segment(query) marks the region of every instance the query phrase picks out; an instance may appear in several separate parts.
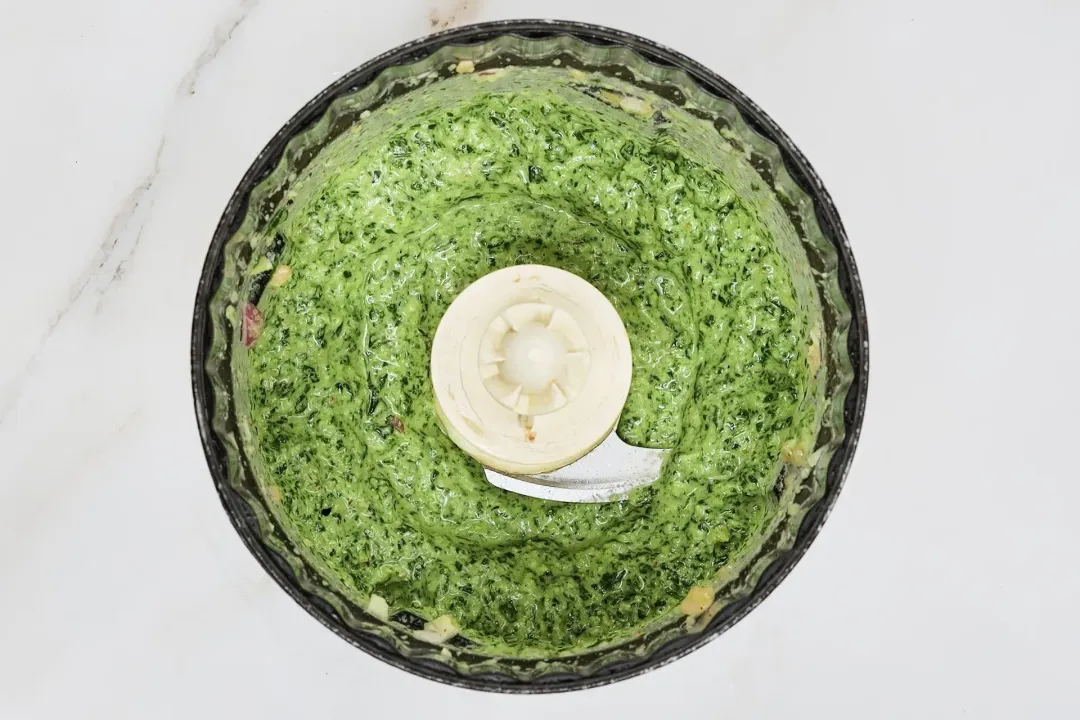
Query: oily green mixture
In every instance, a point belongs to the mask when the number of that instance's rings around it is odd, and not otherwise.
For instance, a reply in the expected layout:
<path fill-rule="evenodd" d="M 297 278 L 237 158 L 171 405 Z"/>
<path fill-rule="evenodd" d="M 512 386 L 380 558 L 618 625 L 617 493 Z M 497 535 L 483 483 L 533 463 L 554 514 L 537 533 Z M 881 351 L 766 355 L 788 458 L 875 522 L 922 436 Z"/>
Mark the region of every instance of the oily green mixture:
<path fill-rule="evenodd" d="M 782 462 L 802 457 L 791 449 L 811 437 L 816 423 L 810 313 L 796 299 L 792 277 L 764 223 L 719 170 L 692 161 L 665 130 L 662 117 L 638 118 L 591 96 L 571 104 L 560 93 L 483 91 L 457 103 L 416 114 L 355 152 L 353 162 L 328 174 L 317 192 L 294 204 L 279 229 L 274 264 L 288 264 L 292 277 L 263 293 L 258 306 L 265 323 L 247 354 L 251 417 L 268 499 L 296 545 L 362 607 L 372 593 L 387 599 L 392 615 L 406 611 L 427 620 L 449 614 L 462 628 L 461 635 L 491 652 L 516 655 L 561 654 L 627 638 L 673 613 L 692 586 L 708 585 L 721 567 L 736 560 L 777 516 Z M 480 466 L 452 443 L 436 424 L 428 370 L 432 337 L 448 304 L 468 285 L 491 270 L 525 262 L 557 266 L 585 278 L 610 298 L 624 320 L 633 348 L 633 384 L 617 433 L 631 444 L 672 449 L 659 481 L 616 503 L 569 504 L 522 497 L 488 485 Z"/>

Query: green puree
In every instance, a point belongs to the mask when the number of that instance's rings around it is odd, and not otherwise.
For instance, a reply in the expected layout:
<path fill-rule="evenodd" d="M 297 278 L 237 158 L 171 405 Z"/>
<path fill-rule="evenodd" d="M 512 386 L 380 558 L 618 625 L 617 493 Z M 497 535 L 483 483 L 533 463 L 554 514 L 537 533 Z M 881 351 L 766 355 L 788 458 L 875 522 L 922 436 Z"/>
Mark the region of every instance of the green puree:
<path fill-rule="evenodd" d="M 427 620 L 448 613 L 461 627 L 463 636 L 494 654 L 558 655 L 628 638 L 669 616 L 692 586 L 710 584 L 721 566 L 734 563 L 776 518 L 781 498 L 782 447 L 811 436 L 816 422 L 809 351 L 811 315 L 796 299 L 792 277 L 764 223 L 721 172 L 688 159 L 657 118 L 639 119 L 590 97 L 571 104 L 560 93 L 481 92 L 457 103 L 414 114 L 353 153 L 353 161 L 326 173 L 318 190 L 297 201 L 279 228 L 292 277 L 259 301 L 266 325 L 248 355 L 251 418 L 268 497 L 282 525 L 305 554 L 362 607 L 373 592 L 388 600 L 392 615 L 406 610 Z M 428 370 L 432 337 L 447 306 L 466 286 L 492 270 L 526 262 L 561 267 L 590 281 L 610 299 L 624 320 L 633 347 L 634 381 L 617 433 L 630 444 L 673 448 L 658 482 L 620 501 L 603 504 L 565 504 L 519 496 L 488 485 L 480 465 L 457 448 L 436 425 Z"/>

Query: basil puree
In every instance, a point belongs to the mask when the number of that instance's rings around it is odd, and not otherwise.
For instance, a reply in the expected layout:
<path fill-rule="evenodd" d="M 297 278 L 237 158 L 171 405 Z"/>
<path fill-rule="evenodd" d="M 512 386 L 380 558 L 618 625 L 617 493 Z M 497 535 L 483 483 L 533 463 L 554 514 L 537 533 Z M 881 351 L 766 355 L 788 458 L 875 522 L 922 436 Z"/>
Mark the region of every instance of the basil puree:
<path fill-rule="evenodd" d="M 794 441 L 812 436 L 816 421 L 810 312 L 797 299 L 792 275 L 760 215 L 720 170 L 691 159 L 665 130 L 663 114 L 641 118 L 599 98 L 533 90 L 479 90 L 458 101 L 403 117 L 356 150 L 350 163 L 326 171 L 317 190 L 296 201 L 279 227 L 276 264 L 288 265 L 284 283 L 261 294 L 260 332 L 247 353 L 251 418 L 267 496 L 278 519 L 303 553 L 362 607 L 373 593 L 387 599 L 391 615 L 406 611 L 427 620 L 449 614 L 461 628 L 462 637 L 495 654 L 558 655 L 626 639 L 673 614 L 692 587 L 710 584 L 721 567 L 735 562 L 776 518 L 783 488 L 780 471 Z M 429 375 L 431 339 L 447 306 L 467 285 L 494 269 L 525 263 L 550 264 L 581 276 L 607 295 L 624 320 L 633 348 L 633 384 L 617 432 L 629 444 L 672 449 L 658 482 L 620 501 L 602 504 L 566 504 L 519 496 L 488 485 L 479 464 L 456 447 L 436 425 Z"/>

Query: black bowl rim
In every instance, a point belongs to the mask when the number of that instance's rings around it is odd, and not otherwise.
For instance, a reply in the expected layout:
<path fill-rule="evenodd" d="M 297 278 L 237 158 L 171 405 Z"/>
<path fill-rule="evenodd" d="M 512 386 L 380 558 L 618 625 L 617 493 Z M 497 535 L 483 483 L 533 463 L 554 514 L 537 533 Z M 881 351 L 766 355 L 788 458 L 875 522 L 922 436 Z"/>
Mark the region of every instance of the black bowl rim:
<path fill-rule="evenodd" d="M 378 56 L 341 77 L 314 97 L 275 134 L 246 172 L 226 206 L 213 237 L 198 283 L 192 323 L 191 368 L 196 419 L 207 463 L 225 510 L 241 539 L 258 562 L 294 600 L 335 634 L 384 662 L 421 677 L 464 688 L 507 693 L 549 693 L 597 687 L 640 675 L 683 657 L 725 632 L 763 601 L 775 589 L 807 551 L 834 506 L 851 464 L 861 431 L 868 390 L 869 363 L 868 324 L 861 282 L 845 231 L 833 201 L 809 162 L 786 134 L 762 109 L 726 80 L 685 55 L 647 39 L 612 28 L 572 21 L 524 19 L 487 22 L 454 28 L 411 41 Z M 838 286 L 853 315 L 846 342 L 854 376 L 844 403 L 845 436 L 829 464 L 824 495 L 802 520 L 794 545 L 767 568 L 749 595 L 723 608 L 702 632 L 678 637 L 640 660 L 588 676 L 563 676 L 525 681 L 501 676 L 465 675 L 448 666 L 405 657 L 383 641 L 348 627 L 330 606 L 304 592 L 286 567 L 272 560 L 267 547 L 260 541 L 250 509 L 245 512 L 241 498 L 228 486 L 225 453 L 212 428 L 213 396 L 205 364 L 212 333 L 208 305 L 221 280 L 223 247 L 244 221 L 249 193 L 274 169 L 289 141 L 321 118 L 334 100 L 362 88 L 385 68 L 417 61 L 447 44 L 477 44 L 504 35 L 543 37 L 571 35 L 591 43 L 627 46 L 652 63 L 679 68 L 702 88 L 733 103 L 753 129 L 776 145 L 792 178 L 812 197 L 819 226 L 838 254 Z"/>

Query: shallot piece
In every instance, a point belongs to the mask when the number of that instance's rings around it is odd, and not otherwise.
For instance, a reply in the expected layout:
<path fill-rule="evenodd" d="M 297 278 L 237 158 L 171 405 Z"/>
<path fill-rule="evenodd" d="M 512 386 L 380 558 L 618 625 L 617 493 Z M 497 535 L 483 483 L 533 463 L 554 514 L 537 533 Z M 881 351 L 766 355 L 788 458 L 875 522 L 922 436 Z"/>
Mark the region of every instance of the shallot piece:
<path fill-rule="evenodd" d="M 251 303 L 247 303 L 244 308 L 241 337 L 243 345 L 247 348 L 252 348 L 262 331 L 264 323 L 264 316 L 255 305 Z"/>

